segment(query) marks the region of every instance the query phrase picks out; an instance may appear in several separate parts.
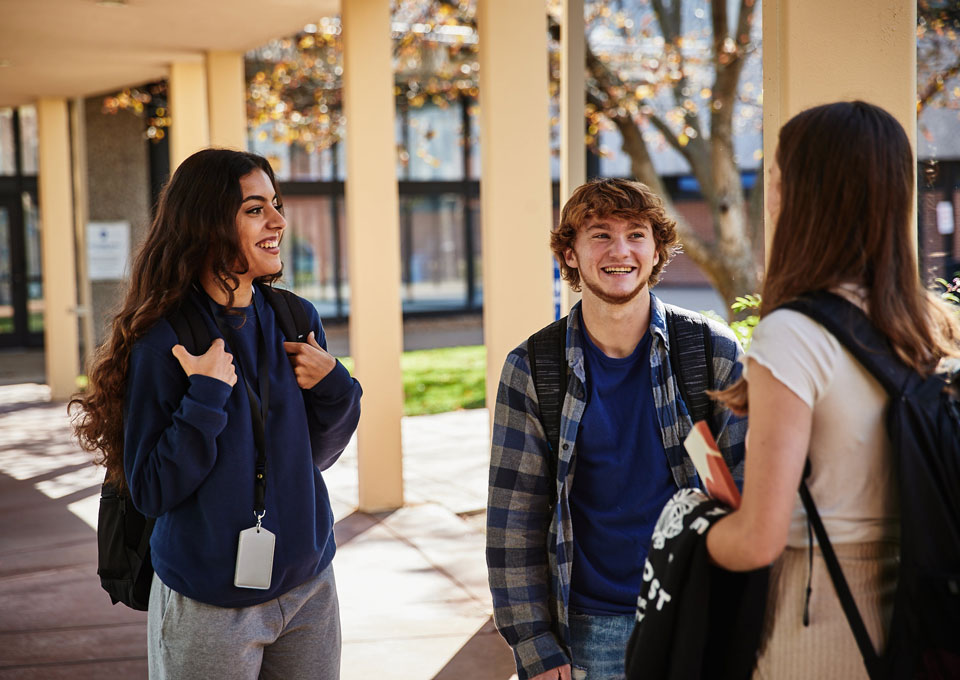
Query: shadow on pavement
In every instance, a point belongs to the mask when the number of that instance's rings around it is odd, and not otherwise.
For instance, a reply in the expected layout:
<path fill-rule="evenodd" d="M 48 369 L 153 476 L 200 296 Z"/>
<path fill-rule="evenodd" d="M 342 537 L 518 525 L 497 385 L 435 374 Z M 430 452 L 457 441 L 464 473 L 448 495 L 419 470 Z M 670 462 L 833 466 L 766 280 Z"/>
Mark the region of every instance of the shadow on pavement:
<path fill-rule="evenodd" d="M 482 677 L 488 680 L 509 680 L 517 674 L 513 654 L 497 631 L 491 616 L 480 629 L 434 677 L 433 680 L 459 680 L 463 678 Z"/>

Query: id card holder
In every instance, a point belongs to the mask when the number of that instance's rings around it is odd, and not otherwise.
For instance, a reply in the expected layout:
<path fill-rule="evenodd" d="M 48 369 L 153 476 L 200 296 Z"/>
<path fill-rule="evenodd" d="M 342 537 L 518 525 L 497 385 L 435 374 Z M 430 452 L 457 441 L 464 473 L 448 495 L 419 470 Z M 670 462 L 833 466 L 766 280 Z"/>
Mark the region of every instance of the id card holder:
<path fill-rule="evenodd" d="M 241 531 L 239 535 L 237 559 L 234 583 L 235 587 L 265 590 L 269 589 L 271 582 L 275 543 L 275 534 L 260 526 L 259 521 L 257 526 Z"/>

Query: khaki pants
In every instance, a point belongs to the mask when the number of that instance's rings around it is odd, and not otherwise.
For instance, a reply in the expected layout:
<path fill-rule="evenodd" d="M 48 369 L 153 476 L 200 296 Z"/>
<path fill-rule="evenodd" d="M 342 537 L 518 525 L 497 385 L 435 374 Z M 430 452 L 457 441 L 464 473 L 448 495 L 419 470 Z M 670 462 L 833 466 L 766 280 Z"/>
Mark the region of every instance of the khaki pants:
<path fill-rule="evenodd" d="M 868 679 L 862 658 L 818 547 L 814 549 L 809 627 L 802 625 L 809 564 L 808 548 L 787 548 L 772 568 L 764 635 L 758 664 L 753 677 L 760 680 L 825 679 Z M 875 648 L 882 651 L 891 619 L 897 572 L 899 547 L 891 542 L 836 544 L 834 549 Z"/>

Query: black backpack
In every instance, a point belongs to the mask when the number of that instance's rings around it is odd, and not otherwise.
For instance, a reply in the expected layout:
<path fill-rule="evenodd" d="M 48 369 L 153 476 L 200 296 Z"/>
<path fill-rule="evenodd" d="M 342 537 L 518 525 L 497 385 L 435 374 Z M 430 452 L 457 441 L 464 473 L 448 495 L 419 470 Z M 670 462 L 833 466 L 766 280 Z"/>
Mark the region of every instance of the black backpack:
<path fill-rule="evenodd" d="M 713 416 L 712 401 L 704 392 L 714 384 L 712 336 L 708 322 L 702 315 L 665 303 L 666 318 L 670 342 L 670 361 L 683 400 L 694 422 L 706 420 L 714 436 L 719 435 Z M 530 336 L 527 347 L 532 376 L 538 398 L 541 420 L 553 456 L 549 457 L 552 473 L 556 474 L 556 458 L 559 442 L 560 420 L 567 384 L 566 339 L 567 317 L 563 317 Z"/>
<path fill-rule="evenodd" d="M 147 611 L 153 573 L 149 545 L 155 519 L 146 517 L 136 510 L 126 491 L 120 492 L 113 484 L 103 483 L 98 518 L 98 574 L 103 588 L 109 595 L 113 604 L 120 602 L 135 610 Z M 188 297 L 167 319 L 175 331 L 178 340 L 191 354 L 198 355 L 207 352 L 213 339 L 204 319 L 206 315 L 192 298 Z M 308 316 L 300 299 L 290 291 L 259 285 L 256 289 L 261 292 L 273 309 L 281 331 L 286 338 L 302 342 L 310 331 Z"/>
<path fill-rule="evenodd" d="M 895 458 L 900 500 L 900 567 L 889 640 L 882 657 L 873 648 L 805 482 L 799 490 L 833 582 L 872 678 L 960 678 L 960 369 L 924 378 L 898 358 L 886 337 L 877 330 L 860 308 L 839 296 L 819 290 L 781 306 L 805 314 L 825 327 L 880 383 L 890 396 L 885 422 Z"/>

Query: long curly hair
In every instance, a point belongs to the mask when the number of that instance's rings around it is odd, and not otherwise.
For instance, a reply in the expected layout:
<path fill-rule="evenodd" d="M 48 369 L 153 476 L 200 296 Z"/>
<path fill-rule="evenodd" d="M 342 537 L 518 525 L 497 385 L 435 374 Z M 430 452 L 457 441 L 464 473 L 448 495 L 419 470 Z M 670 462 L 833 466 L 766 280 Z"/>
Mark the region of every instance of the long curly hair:
<path fill-rule="evenodd" d="M 781 170 L 781 205 L 762 291 L 761 318 L 805 292 L 829 289 L 844 283 L 857 283 L 867 290 L 868 317 L 889 340 L 901 359 L 921 374 L 930 375 L 942 358 L 960 355 L 960 325 L 951 310 L 931 292 L 924 289 L 918 276 L 915 235 L 911 226 L 915 167 L 907 134 L 897 120 L 885 110 L 861 101 L 831 103 L 805 110 L 788 121 L 780 131 L 776 160 Z M 736 411 L 745 412 L 747 405 L 744 381 L 715 395 Z"/>
<path fill-rule="evenodd" d="M 657 247 L 659 260 L 651 271 L 648 284 L 651 288 L 657 284 L 663 269 L 680 249 L 675 221 L 667 215 L 660 198 L 643 183 L 624 179 L 594 179 L 576 189 L 563 207 L 559 225 L 551 232 L 550 241 L 551 250 L 559 264 L 561 277 L 566 280 L 574 291 L 581 291 L 580 271 L 567 265 L 564 256 L 566 250 L 572 248 L 577 235 L 586 225 L 590 219 L 611 217 L 629 220 L 644 219 L 649 221 Z"/>
<path fill-rule="evenodd" d="M 110 326 L 107 339 L 97 350 L 88 369 L 88 388 L 70 401 L 68 408 L 76 435 L 82 448 L 93 453 L 95 462 L 106 467 L 106 481 L 122 489 L 126 487 L 123 463 L 124 430 L 122 416 L 130 354 L 134 343 L 159 321 L 176 309 L 208 266 L 232 307 L 239 276 L 249 269 L 239 243 L 235 220 L 242 204 L 240 179 L 251 172 L 261 170 L 266 173 L 278 194 L 277 182 L 268 160 L 255 154 L 225 149 L 205 149 L 190 156 L 180 165 L 161 193 L 155 216 L 145 240 L 134 258 L 125 297 Z M 281 276 L 277 274 L 256 279 L 269 284 Z"/>

